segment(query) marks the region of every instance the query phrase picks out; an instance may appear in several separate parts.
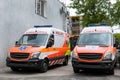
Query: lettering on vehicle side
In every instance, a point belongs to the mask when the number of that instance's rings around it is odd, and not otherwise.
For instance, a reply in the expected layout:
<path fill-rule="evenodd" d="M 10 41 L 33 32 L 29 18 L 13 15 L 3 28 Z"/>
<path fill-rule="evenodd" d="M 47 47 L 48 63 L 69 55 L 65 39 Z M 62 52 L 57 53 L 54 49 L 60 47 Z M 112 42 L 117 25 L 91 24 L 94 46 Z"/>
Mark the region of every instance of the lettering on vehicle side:
<path fill-rule="evenodd" d="M 27 34 L 47 34 L 47 32 L 43 31 L 39 31 L 33 32 L 35 31 L 31 31 L 29 32 L 24 33 Z"/>
<path fill-rule="evenodd" d="M 87 30 L 83 32 L 86 33 L 92 33 L 95 32 L 93 33 L 98 32 L 112 32 L 109 30 Z"/>
<path fill-rule="evenodd" d="M 65 34 L 64 33 L 56 31 L 54 31 L 54 34 L 61 35 Z"/>

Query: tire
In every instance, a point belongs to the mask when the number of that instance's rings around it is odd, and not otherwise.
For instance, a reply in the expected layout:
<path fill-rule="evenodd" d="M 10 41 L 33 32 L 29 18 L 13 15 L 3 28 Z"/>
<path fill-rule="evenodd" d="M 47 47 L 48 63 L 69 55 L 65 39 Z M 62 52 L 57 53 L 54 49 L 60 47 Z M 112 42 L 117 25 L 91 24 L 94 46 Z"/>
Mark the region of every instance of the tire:
<path fill-rule="evenodd" d="M 10 67 L 12 71 L 19 71 L 19 68 L 15 67 Z"/>
<path fill-rule="evenodd" d="M 117 67 L 117 63 L 116 61 L 114 67 Z"/>
<path fill-rule="evenodd" d="M 120 69 L 120 57 L 118 57 L 118 63 Z"/>
<path fill-rule="evenodd" d="M 107 74 L 112 75 L 114 75 L 114 68 L 110 69 L 107 71 Z"/>
<path fill-rule="evenodd" d="M 68 65 L 68 58 L 66 57 L 64 62 L 63 63 L 64 66 Z"/>
<path fill-rule="evenodd" d="M 79 68 L 73 67 L 74 74 L 75 73 L 79 73 Z"/>
<path fill-rule="evenodd" d="M 114 67 L 117 67 L 118 60 L 116 58 L 115 62 Z"/>
<path fill-rule="evenodd" d="M 45 73 L 43 72 L 47 72 L 48 68 L 48 65 L 46 61 L 42 61 L 41 64 L 40 69 L 39 67 L 40 72 Z"/>
<path fill-rule="evenodd" d="M 120 69 L 120 63 L 119 61 L 118 66 Z"/>

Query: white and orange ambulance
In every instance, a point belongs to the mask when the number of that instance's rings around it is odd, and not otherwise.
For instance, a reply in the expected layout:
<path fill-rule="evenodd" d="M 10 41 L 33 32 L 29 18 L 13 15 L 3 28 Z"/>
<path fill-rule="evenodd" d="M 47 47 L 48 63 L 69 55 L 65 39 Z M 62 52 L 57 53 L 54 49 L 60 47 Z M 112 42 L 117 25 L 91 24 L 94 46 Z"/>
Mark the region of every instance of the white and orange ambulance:
<path fill-rule="evenodd" d="M 78 74 L 79 70 L 85 70 L 89 69 L 98 70 L 102 70 L 108 73 L 109 74 L 114 74 L 114 67 L 116 60 L 116 50 L 114 38 L 113 33 L 113 31 L 111 27 L 104 24 L 98 25 L 91 24 L 90 26 L 92 27 L 85 27 L 80 34 L 79 38 L 75 47 L 73 51 L 72 52 L 72 64 L 73 70 L 76 74 L 77 72 Z"/>
<path fill-rule="evenodd" d="M 40 26 L 35 26 L 35 27 L 30 29 L 25 32 L 21 38 L 17 41 L 16 40 L 16 45 L 14 47 L 10 48 L 8 56 L 6 60 L 7 62 L 7 66 L 11 68 L 13 71 L 17 71 L 23 69 L 31 68 L 33 69 L 37 69 L 42 72 L 46 72 L 48 69 L 48 67 L 56 64 L 60 64 L 67 65 L 68 63 L 68 59 L 70 55 L 70 49 L 68 45 L 69 41 L 68 35 L 65 34 L 67 33 L 63 31 L 55 28 L 52 28 L 52 25 L 44 25 Z"/>

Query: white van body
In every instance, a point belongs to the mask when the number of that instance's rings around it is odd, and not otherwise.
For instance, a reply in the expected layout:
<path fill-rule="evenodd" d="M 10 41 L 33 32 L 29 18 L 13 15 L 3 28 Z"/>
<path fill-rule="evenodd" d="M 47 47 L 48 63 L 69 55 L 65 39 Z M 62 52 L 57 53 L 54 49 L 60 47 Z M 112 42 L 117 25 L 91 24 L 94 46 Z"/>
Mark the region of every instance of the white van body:
<path fill-rule="evenodd" d="M 115 42 L 113 32 L 112 27 L 108 26 L 94 26 L 90 27 L 85 27 L 80 34 L 78 39 L 77 44 L 74 49 L 72 53 L 72 61 L 73 71 L 76 73 L 80 72 L 79 71 L 79 69 L 85 70 L 87 69 L 91 69 L 96 70 L 94 69 L 102 70 L 106 71 L 109 74 L 114 74 L 114 67 L 116 60 L 116 47 L 114 46 Z"/>
<path fill-rule="evenodd" d="M 68 56 L 71 55 L 67 52 L 69 49 L 67 42 L 68 42 L 68 36 L 66 36 L 66 32 L 63 31 L 58 29 L 47 26 L 48 27 L 41 26 L 37 26 L 34 28 L 28 29 L 16 43 L 16 45 L 11 48 L 10 49 L 8 54 L 9 56 L 8 55 L 6 62 L 7 60 L 7 66 L 11 68 L 14 71 L 18 71 L 19 69 L 32 68 L 39 68 L 37 69 L 43 72 L 46 72 L 48 68 L 48 66 L 51 66 L 57 64 L 63 63 L 63 65 L 67 65 L 68 63 Z"/>

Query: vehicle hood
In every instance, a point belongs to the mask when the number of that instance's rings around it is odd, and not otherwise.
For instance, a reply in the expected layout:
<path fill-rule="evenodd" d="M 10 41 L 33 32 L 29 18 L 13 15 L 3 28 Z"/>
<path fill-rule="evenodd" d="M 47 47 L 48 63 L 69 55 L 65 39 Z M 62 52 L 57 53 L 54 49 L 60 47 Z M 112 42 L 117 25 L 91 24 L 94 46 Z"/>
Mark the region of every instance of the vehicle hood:
<path fill-rule="evenodd" d="M 111 46 L 107 46 L 101 47 L 103 46 L 90 45 L 87 45 L 83 46 L 76 46 L 74 50 L 75 52 L 80 53 L 104 53 L 109 50 Z"/>

